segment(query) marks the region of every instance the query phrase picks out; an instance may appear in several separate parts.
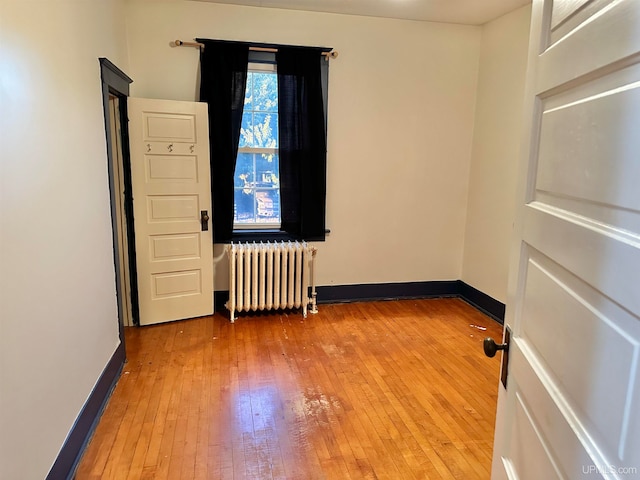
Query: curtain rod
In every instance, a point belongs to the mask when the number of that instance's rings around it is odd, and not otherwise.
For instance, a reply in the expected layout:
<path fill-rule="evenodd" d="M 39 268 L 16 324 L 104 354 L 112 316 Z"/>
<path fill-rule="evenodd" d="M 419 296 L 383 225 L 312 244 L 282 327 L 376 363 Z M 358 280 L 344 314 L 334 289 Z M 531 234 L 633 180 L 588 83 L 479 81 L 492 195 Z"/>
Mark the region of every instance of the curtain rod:
<path fill-rule="evenodd" d="M 205 44 L 198 42 L 187 42 L 180 40 L 176 40 L 170 45 L 179 47 L 183 46 L 187 47 L 204 48 Z M 276 53 L 278 51 L 277 48 L 262 47 L 258 47 L 250 46 L 249 49 L 251 51 L 255 51 Z M 326 57 L 327 61 L 330 58 L 335 59 L 338 55 L 338 51 L 333 50 L 329 52 L 321 52 Z"/>

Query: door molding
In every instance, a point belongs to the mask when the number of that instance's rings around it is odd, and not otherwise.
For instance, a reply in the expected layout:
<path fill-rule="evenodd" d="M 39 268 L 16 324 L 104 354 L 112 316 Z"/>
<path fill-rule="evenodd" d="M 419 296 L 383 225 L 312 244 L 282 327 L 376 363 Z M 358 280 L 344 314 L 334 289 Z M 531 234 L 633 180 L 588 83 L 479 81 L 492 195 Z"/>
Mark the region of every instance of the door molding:
<path fill-rule="evenodd" d="M 135 238 L 133 219 L 133 200 L 132 196 L 127 108 L 126 98 L 130 95 L 129 86 L 133 81 L 121 70 L 106 58 L 100 58 L 105 127 L 111 211 L 112 235 L 114 250 L 114 261 L 116 272 L 116 289 L 118 301 L 118 315 L 120 338 L 124 344 L 124 304 L 124 287 L 121 283 L 121 267 L 119 257 L 119 245 L 117 225 L 118 220 L 115 208 L 118 189 L 115 183 L 114 170 L 117 166 L 115 162 L 115 154 L 112 150 L 112 137 L 115 132 L 111 132 L 109 117 L 109 96 L 113 95 L 120 99 L 119 105 L 123 170 L 125 190 L 124 209 L 123 214 L 127 225 L 128 245 L 128 251 L 124 253 L 128 260 L 130 283 L 129 287 L 131 294 L 131 313 L 134 326 L 139 323 L 139 316 L 136 265 Z"/>

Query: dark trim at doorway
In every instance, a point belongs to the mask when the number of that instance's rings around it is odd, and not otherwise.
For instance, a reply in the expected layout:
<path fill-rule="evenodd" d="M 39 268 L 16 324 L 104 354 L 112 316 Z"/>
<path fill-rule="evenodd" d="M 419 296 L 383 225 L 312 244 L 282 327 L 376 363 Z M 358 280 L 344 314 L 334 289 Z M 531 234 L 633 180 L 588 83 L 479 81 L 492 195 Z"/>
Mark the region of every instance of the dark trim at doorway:
<path fill-rule="evenodd" d="M 129 95 L 129 85 L 134 81 L 129 77 L 109 60 L 101 56 L 99 59 L 101 70 L 102 82 L 118 92 L 127 96 Z"/>
<path fill-rule="evenodd" d="M 120 278 L 119 246 L 117 230 L 117 214 L 114 207 L 118 190 L 113 177 L 115 155 L 112 149 L 112 134 L 110 124 L 109 99 L 111 95 L 119 99 L 119 110 L 121 130 L 121 139 L 124 176 L 125 195 L 123 208 L 127 225 L 128 245 L 127 255 L 129 267 L 131 304 L 133 323 L 138 325 L 139 313 L 133 215 L 133 202 L 131 184 L 127 108 L 126 100 L 129 95 L 129 87 L 132 81 L 126 74 L 106 58 L 99 58 L 101 72 L 103 103 L 103 112 L 105 124 L 105 133 L 107 152 L 112 224 L 112 231 L 114 250 L 114 261 L 116 272 L 116 288 L 118 299 L 122 298 L 123 287 Z M 124 343 L 123 302 L 119 300 L 118 305 L 120 340 Z"/>
<path fill-rule="evenodd" d="M 115 351 L 101 375 L 75 422 L 46 479 L 47 480 L 72 480 L 77 466 L 96 427 L 108 400 L 120 376 L 125 360 L 125 344 L 121 342 Z"/>

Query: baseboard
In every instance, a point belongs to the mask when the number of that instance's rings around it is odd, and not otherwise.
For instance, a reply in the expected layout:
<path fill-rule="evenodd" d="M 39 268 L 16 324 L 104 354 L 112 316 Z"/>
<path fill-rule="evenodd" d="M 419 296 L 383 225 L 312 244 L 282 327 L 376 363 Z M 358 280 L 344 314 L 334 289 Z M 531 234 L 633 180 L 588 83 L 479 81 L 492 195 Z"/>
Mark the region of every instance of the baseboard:
<path fill-rule="evenodd" d="M 108 363 L 81 411 L 51 469 L 46 478 L 48 480 L 72 479 L 81 456 L 101 416 L 103 410 L 114 388 L 122 370 L 126 358 L 124 344 L 120 343 Z"/>
<path fill-rule="evenodd" d="M 461 298 L 475 308 L 502 324 L 504 323 L 505 305 L 471 286 L 460 280 L 443 281 L 404 282 L 390 283 L 346 285 L 316 286 L 318 304 L 341 303 L 418 298 L 456 297 Z M 214 298 L 216 311 L 223 311 L 229 296 L 229 291 L 215 291 Z"/>
<path fill-rule="evenodd" d="M 419 298 L 452 297 L 458 296 L 458 281 L 426 281 L 424 282 L 407 282 L 372 284 L 321 286 L 316 287 L 318 304 L 331 303 L 345 303 L 357 301 L 369 301 Z"/>
<path fill-rule="evenodd" d="M 492 318 L 501 324 L 504 324 L 505 310 L 505 304 L 504 304 L 475 288 L 460 280 L 459 283 L 459 296 L 469 304 Z"/>

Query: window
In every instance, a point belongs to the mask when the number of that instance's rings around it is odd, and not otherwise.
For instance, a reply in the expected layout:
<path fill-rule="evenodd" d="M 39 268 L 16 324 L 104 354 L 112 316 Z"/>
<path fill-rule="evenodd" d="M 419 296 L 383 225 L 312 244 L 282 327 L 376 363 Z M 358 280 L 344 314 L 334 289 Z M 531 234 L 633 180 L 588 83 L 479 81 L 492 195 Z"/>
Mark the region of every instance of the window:
<path fill-rule="evenodd" d="M 254 45 L 243 42 L 230 42 L 219 40 L 195 39 L 204 45 L 201 55 L 200 100 L 209 104 L 212 200 L 214 243 L 228 243 L 232 241 L 299 239 L 322 242 L 325 238 L 326 184 L 326 115 L 328 62 L 321 54 L 331 49 L 323 48 L 266 44 Z"/>
<path fill-rule="evenodd" d="M 251 229 L 280 229 L 281 223 L 278 141 L 278 83 L 275 64 L 249 63 L 247 76 L 245 97 L 239 145 L 234 175 L 234 230 Z"/>

